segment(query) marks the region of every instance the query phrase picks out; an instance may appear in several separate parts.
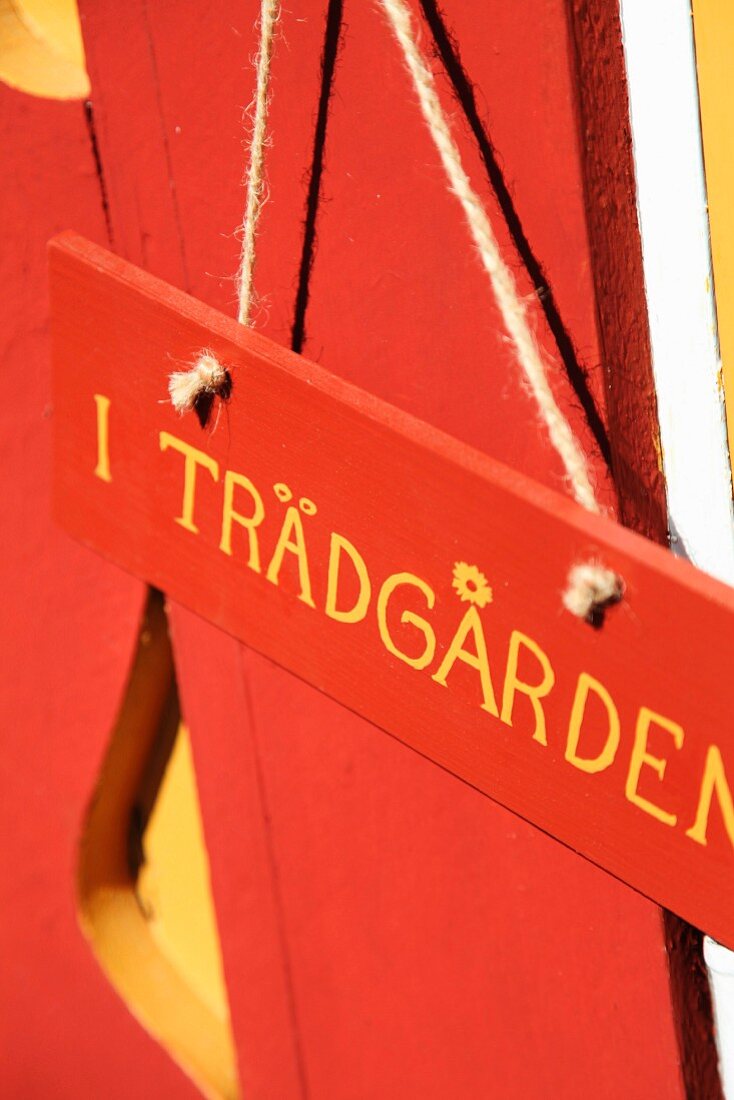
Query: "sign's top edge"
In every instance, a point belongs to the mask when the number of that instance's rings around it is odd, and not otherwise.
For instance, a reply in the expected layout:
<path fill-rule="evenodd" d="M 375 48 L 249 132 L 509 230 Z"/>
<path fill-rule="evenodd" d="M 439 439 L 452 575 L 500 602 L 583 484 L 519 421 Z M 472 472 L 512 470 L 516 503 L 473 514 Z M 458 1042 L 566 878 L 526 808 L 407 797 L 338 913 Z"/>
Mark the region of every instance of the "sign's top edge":
<path fill-rule="evenodd" d="M 624 555 L 631 553 L 711 600 L 730 609 L 734 606 L 734 589 L 701 571 L 687 561 L 676 557 L 667 549 L 622 526 L 613 519 L 589 513 L 569 497 L 535 480 L 333 373 L 328 369 L 281 345 L 98 245 L 73 230 L 66 230 L 51 238 L 48 245 L 50 266 L 70 260 L 95 267 L 96 271 L 155 299 L 218 337 L 249 357 L 253 356 L 313 387 L 385 428 L 394 431 L 477 477 L 490 479 L 511 495 L 530 502 L 542 512 L 575 528 L 591 543 L 598 537 L 601 544 Z"/>

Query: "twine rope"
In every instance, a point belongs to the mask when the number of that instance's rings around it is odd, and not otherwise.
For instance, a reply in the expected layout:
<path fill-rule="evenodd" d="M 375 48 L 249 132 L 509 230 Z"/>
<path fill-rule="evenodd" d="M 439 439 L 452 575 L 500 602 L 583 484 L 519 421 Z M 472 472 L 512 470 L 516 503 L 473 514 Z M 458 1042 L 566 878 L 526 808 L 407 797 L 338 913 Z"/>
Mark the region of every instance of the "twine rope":
<path fill-rule="evenodd" d="M 418 46 L 409 9 L 404 0 L 377 0 L 386 16 L 411 77 L 425 123 L 439 155 L 452 192 L 459 201 L 518 362 L 533 395 L 552 444 L 561 459 L 574 498 L 588 511 L 598 515 L 603 512 L 595 494 L 586 458 L 550 387 L 545 365 L 512 272 L 504 260 L 485 208 L 470 182 L 438 96 L 432 72 Z M 266 147 L 270 73 L 275 27 L 280 14 L 279 0 L 261 0 L 259 49 L 255 59 L 256 89 L 252 106 L 253 122 L 249 161 L 245 176 L 246 204 L 242 224 L 242 246 L 237 278 L 239 323 L 251 325 L 257 225 L 265 199 L 264 156 Z M 231 390 L 231 377 L 209 350 L 201 352 L 189 371 L 172 373 L 169 380 L 170 401 L 180 414 L 194 408 L 205 428 L 215 396 L 226 400 Z M 600 563 L 593 561 L 572 566 L 562 601 L 569 612 L 591 621 L 608 604 L 620 598 L 623 586 L 620 577 Z"/>
<path fill-rule="evenodd" d="M 413 30 L 410 12 L 403 0 L 378 0 L 386 14 L 411 76 L 423 116 L 448 178 L 450 189 L 460 203 L 469 229 L 490 282 L 498 308 L 515 350 L 517 360 L 531 389 L 553 445 L 562 460 L 574 497 L 589 511 L 600 514 L 601 509 L 594 492 L 585 457 L 566 418 L 560 410 L 550 387 L 541 354 L 527 317 L 526 305 L 518 293 L 513 275 L 501 255 L 498 243 L 485 210 L 464 169 L 460 154 L 437 94 L 433 75 L 419 49 Z"/>
<path fill-rule="evenodd" d="M 264 154 L 267 143 L 267 122 L 269 103 L 269 87 L 275 26 L 279 17 L 279 0 L 262 0 L 260 19 L 260 39 L 258 52 L 255 60 L 256 78 L 255 98 L 249 110 L 254 112 L 249 162 L 245 178 L 246 188 L 246 203 L 242 226 L 242 248 L 237 279 L 238 297 L 238 322 L 250 327 L 253 290 L 253 281 L 256 256 L 255 243 L 258 222 L 265 199 Z"/>
<path fill-rule="evenodd" d="M 251 314 L 254 296 L 254 273 L 256 257 L 256 237 L 259 218 L 266 198 L 264 166 L 265 150 L 268 144 L 267 127 L 271 63 L 275 30 L 280 13 L 279 0 L 262 0 L 259 21 L 260 33 L 258 51 L 254 61 L 256 80 L 254 97 L 247 111 L 252 123 L 248 165 L 245 173 L 246 201 L 241 227 L 242 241 L 240 258 L 236 280 L 238 299 L 237 320 L 249 328 L 252 324 Z M 210 350 L 206 349 L 199 353 L 189 370 L 172 372 L 167 386 L 173 408 L 181 415 L 194 410 L 203 428 L 207 426 L 215 398 L 228 399 L 232 384 L 231 376 Z"/>
<path fill-rule="evenodd" d="M 502 257 L 498 243 L 485 209 L 463 166 L 460 153 L 439 99 L 433 74 L 418 46 L 410 12 L 404 0 L 378 0 L 402 52 L 405 65 L 410 75 L 423 117 L 445 170 L 450 190 L 458 199 L 483 266 L 489 278 L 495 300 L 514 348 L 517 361 L 529 385 L 552 444 L 562 461 L 573 496 L 588 511 L 598 515 L 603 513 L 593 487 L 586 458 L 567 419 L 559 407 L 551 389 L 542 355 L 529 322 L 525 303 L 518 292 L 512 272 Z M 564 606 L 576 616 L 588 618 L 621 595 L 622 583 L 615 573 L 596 561 L 572 567 L 563 599 Z"/>

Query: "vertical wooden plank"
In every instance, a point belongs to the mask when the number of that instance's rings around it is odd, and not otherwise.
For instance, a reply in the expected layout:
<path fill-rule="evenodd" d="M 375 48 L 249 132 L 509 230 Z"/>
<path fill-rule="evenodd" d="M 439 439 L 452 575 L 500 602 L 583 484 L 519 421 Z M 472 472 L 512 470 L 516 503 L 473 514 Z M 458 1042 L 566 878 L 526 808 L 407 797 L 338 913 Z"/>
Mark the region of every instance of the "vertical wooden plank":
<path fill-rule="evenodd" d="M 245 1083 L 268 1096 L 268 1071 L 283 1061 L 289 1095 L 454 1095 L 681 1096 L 659 916 L 656 909 L 251 653 L 242 656 L 246 688 L 237 686 L 232 656 L 210 637 L 175 615 L 185 705 L 191 723 L 235 1026 Z M 388 31 L 369 6 L 350 7 L 326 146 L 326 170 L 306 328 L 308 354 L 403 406 L 557 486 L 561 475 L 507 353 L 502 372 L 488 378 L 481 347 L 501 340 L 486 288 L 417 112 Z M 219 306 L 234 298 L 227 275 L 237 267 L 235 242 L 215 235 L 239 218 L 241 157 L 233 116 L 239 121 L 243 57 L 252 52 L 254 11 L 219 16 L 212 31 L 197 4 L 174 14 L 161 5 L 146 12 L 156 71 L 141 77 L 144 40 L 132 50 L 110 6 L 88 5 L 87 21 L 97 53 L 92 62 L 105 173 L 122 173 L 112 217 L 122 219 L 129 256 L 164 274 Z M 542 258 L 601 411 L 603 404 L 589 287 L 581 176 L 571 141 L 574 100 L 564 6 L 537 3 L 515 22 L 493 3 L 470 37 L 472 80 L 504 124 L 503 170 Z M 323 13 L 306 5 L 283 24 L 293 77 L 280 77 L 276 58 L 270 190 L 259 247 L 258 288 L 271 298 L 259 319 L 272 335 L 286 338 L 295 288 L 294 227 L 304 215 L 301 156 L 312 128 L 318 72 L 314 53 L 295 49 L 298 28 L 324 27 Z M 136 92 L 120 78 L 129 53 L 165 128 L 170 160 L 157 175 L 135 145 Z M 253 882 L 247 863 L 253 852 L 279 923 L 280 947 L 268 948 L 261 972 L 240 921 L 262 919 L 233 884 Z M 605 484 L 605 470 L 577 397 L 559 368 L 553 381 Z M 237 809 L 256 787 L 269 835 L 237 829 Z M 523 138 L 530 127 L 549 160 L 556 125 L 564 151 L 549 180 Z M 473 177 L 493 204 L 482 161 L 462 123 L 461 140 Z M 469 41 L 470 8 L 456 4 L 446 14 L 448 29 Z M 547 91 L 546 115 L 513 109 L 536 86 Z M 275 981 L 281 990 L 257 1019 L 257 992 Z M 201 161 L 200 144 L 222 127 L 223 145 Z M 174 196 L 186 255 L 170 233 Z M 546 321 L 537 317 L 544 346 L 554 348 Z M 550 232 L 547 221 L 563 210 L 562 232 Z M 370 361 L 383 365 L 378 375 L 365 373 Z M 237 51 L 226 36 L 238 27 Z M 270 1027 L 271 1046 L 257 1040 Z"/>
<path fill-rule="evenodd" d="M 189 5 L 185 12 L 162 5 L 138 4 L 122 32 L 114 5 L 82 4 L 100 150 L 108 185 L 113 238 L 120 253 L 228 312 L 234 312 L 238 242 L 234 233 L 243 211 L 244 111 L 251 94 L 252 74 L 248 62 L 255 48 L 254 25 L 259 7 L 254 1 L 244 6 L 232 4 L 214 20 L 202 4 Z M 177 669 L 185 717 L 190 726 L 243 1091 L 253 1096 L 300 1096 L 304 1091 L 302 1062 L 290 977 L 288 946 L 253 716 L 238 645 L 183 610 L 170 607 Z M 296 292 L 307 176 L 312 146 L 324 21 L 318 4 L 301 18 L 288 20 L 275 50 L 271 122 L 274 144 L 267 160 L 272 196 L 263 216 L 263 229 L 274 242 L 273 260 L 260 259 L 257 285 L 269 288 L 256 315 L 278 339 L 288 342 Z"/>
<path fill-rule="evenodd" d="M 162 1050 L 145 1034 L 105 980 L 78 928 L 75 891 L 77 853 L 86 807 L 98 774 L 124 687 L 143 607 L 144 587 L 66 538 L 50 521 L 51 422 L 46 246 L 49 237 L 70 223 L 105 244 L 106 231 L 97 173 L 83 103 L 37 99 L 0 85 L 0 131 L 4 152 L 0 166 L 0 232 L 4 243 L 0 260 L 0 357 L 4 378 L 15 380 L 1 407 L 4 595 L 0 655 L 0 713 L 3 731 L 0 816 L 5 867 L 0 902 L 2 1037 L 0 1089 L 5 1096 L 110 1097 L 153 1094 L 159 1097 L 193 1097 L 196 1092 Z"/>
<path fill-rule="evenodd" d="M 329 365 L 422 418 L 561 489 L 564 471 L 544 432 L 538 429 L 535 405 L 523 385 L 484 271 L 478 263 L 458 203 L 448 192 L 445 176 L 413 97 L 412 88 L 385 20 L 379 12 L 349 16 L 349 31 L 338 72 L 329 141 L 329 162 L 305 353 L 324 362 L 322 325 L 329 334 Z M 493 58 L 506 58 L 504 66 L 485 66 L 472 78 L 510 130 L 520 125 L 508 91 L 517 79 L 517 54 L 512 55 L 512 43 L 523 42 L 523 62 L 545 88 L 549 78 L 534 36 L 528 35 L 524 19 L 489 15 L 477 24 L 463 5 L 463 34 L 474 56 L 491 48 Z M 447 80 L 439 76 L 469 175 L 488 209 L 493 226 L 522 293 L 530 295 L 532 285 L 464 116 L 451 97 Z M 591 452 L 598 493 L 605 502 L 614 502 L 614 491 L 542 310 L 531 296 L 528 308 L 548 362 L 555 393 L 582 441 Z M 558 229 L 556 251 L 562 256 L 561 240 L 585 246 L 580 184 L 576 173 L 575 189 L 563 194 L 564 206 L 577 208 Z M 584 319 L 583 340 L 595 341 L 593 314 L 569 275 L 561 297 L 567 310 Z M 545 122 L 551 126 L 565 103 L 562 95 L 547 105 Z M 382 267 L 370 283 L 365 264 L 382 256 Z M 370 66 L 380 69 L 381 80 L 374 88 L 365 76 Z M 547 191 L 547 180 L 541 189 L 527 168 L 527 190 Z M 491 365 L 480 356 L 485 343 L 493 349 Z M 508 177 L 512 193 L 523 194 L 514 174 Z M 533 135 L 528 135 L 522 158 L 526 166 Z M 572 157 L 573 148 L 562 147 L 557 160 Z M 568 65 L 562 36 L 562 71 Z M 545 222 L 546 210 L 536 213 L 536 223 Z M 354 293 L 355 287 L 369 289 L 370 295 Z M 539 235 L 546 249 L 550 232 Z M 554 19 L 546 17 L 546 34 Z"/>
<path fill-rule="evenodd" d="M 648 537 L 667 544 L 668 534 L 666 505 L 650 347 L 640 241 L 635 202 L 635 182 L 626 80 L 618 4 L 610 2 L 593 6 L 575 0 L 569 6 L 572 77 L 577 84 L 581 139 L 579 152 L 586 198 L 593 277 L 599 318 L 600 352 L 608 397 L 608 419 L 613 471 L 619 494 L 621 521 Z"/>
<path fill-rule="evenodd" d="M 731 453 L 734 439 L 734 309 L 734 228 L 729 198 L 734 172 L 734 114 L 727 91 L 731 63 L 734 56 L 734 19 L 730 8 L 718 0 L 696 0 L 693 8 L 697 71 L 709 222 L 711 231 L 711 242 L 718 337 L 724 386 L 728 399 L 726 403 L 729 447 Z"/>
<path fill-rule="evenodd" d="M 700 291 L 682 319 L 661 320 L 672 333 L 680 322 L 692 334 L 699 328 L 699 346 L 705 350 L 692 381 L 698 398 L 692 410 L 684 394 L 686 374 L 672 358 L 659 365 L 665 378 L 660 399 L 672 411 L 673 443 L 678 457 L 671 474 L 677 481 L 676 502 L 690 501 L 689 512 L 694 517 L 703 499 L 705 512 L 716 511 L 720 522 L 689 527 L 684 549 L 717 575 L 731 576 L 730 462 L 723 452 L 722 419 L 726 411 L 731 449 L 731 401 L 725 410 L 718 372 L 722 372 L 725 391 L 730 373 L 732 330 L 729 304 L 732 290 L 728 197 L 733 161 L 731 154 L 732 113 L 726 93 L 734 36 L 734 20 L 729 9 L 714 0 L 698 0 L 693 6 L 693 26 L 689 23 L 691 12 L 681 7 L 666 12 L 667 34 L 655 66 L 655 76 L 668 73 L 689 103 L 689 134 L 695 153 L 685 156 L 685 176 L 698 176 L 698 186 L 693 188 L 697 201 L 667 215 L 676 227 L 680 216 L 704 238 L 704 248 L 698 252 L 698 263 L 683 268 Z M 714 1037 L 712 1000 L 717 1001 L 717 972 L 707 974 L 702 951 L 702 932 L 667 914 L 672 979 L 683 1052 L 684 1074 L 690 1097 L 718 1096 L 727 1085 L 726 1037 L 718 1027 L 718 1054 Z M 688 39 L 687 82 L 678 57 L 672 54 L 668 35 L 681 36 Z M 676 130 L 676 149 L 683 124 L 679 101 L 665 94 L 666 112 Z M 651 289 L 651 309 L 656 297 L 675 313 L 674 298 L 660 285 Z M 699 123 L 705 171 L 705 195 L 700 174 Z M 711 302 L 716 308 L 717 329 L 711 348 Z M 695 477 L 694 471 L 718 452 L 717 462 Z M 685 340 L 677 340 L 681 360 L 686 358 Z M 674 405 L 682 401 L 687 407 L 682 417 Z M 692 69 L 695 59 L 697 88 L 693 88 Z M 660 141 L 666 142 L 664 127 L 659 127 Z M 708 265 L 713 262 L 713 283 Z M 660 173 L 666 172 L 659 157 Z"/>
<path fill-rule="evenodd" d="M 450 782 L 300 687 L 292 704 L 281 675 L 253 657 L 257 706 L 268 734 L 264 749 L 285 896 L 294 934 L 294 973 L 313 1088 L 326 1095 L 399 1095 L 416 1087 L 427 1095 L 585 1095 L 681 1096 L 660 918 L 654 907 L 560 853 L 545 839 Z M 327 148 L 327 168 L 307 326 L 306 353 L 422 417 L 557 486 L 557 468 L 509 353 L 496 376 L 490 376 L 480 348 L 500 340 L 486 284 L 418 113 L 394 44 L 374 9 L 353 7 L 337 74 Z M 572 144 L 561 154 L 575 164 L 572 186 L 561 171 L 551 200 L 548 176 L 529 152 L 544 126 L 571 131 L 575 108 L 564 5 L 539 5 L 516 20 L 495 3 L 481 21 L 471 17 L 468 5 L 443 5 L 449 31 L 458 41 L 490 118 L 510 115 L 509 131 L 531 84 L 547 94 L 541 117 L 530 111 L 514 142 L 497 150 L 524 224 L 544 224 L 552 204 L 565 212 L 564 232 L 544 236 L 544 263 L 563 292 L 564 308 L 585 321 L 582 341 L 594 340 L 586 286 L 575 274 L 588 266 L 582 179 Z M 599 480 L 605 475 L 586 423 L 560 375 L 553 377 L 576 430 L 593 453 Z M 453 104 L 471 177 L 493 205 L 480 160 Z M 349 1079 L 356 1048 L 361 1052 L 357 1080 Z M 591 365 L 601 358 L 595 345 L 584 349 Z M 525 1057 L 511 1055 L 519 1030 Z M 572 1007 L 584 1003 L 583 1020 Z"/>

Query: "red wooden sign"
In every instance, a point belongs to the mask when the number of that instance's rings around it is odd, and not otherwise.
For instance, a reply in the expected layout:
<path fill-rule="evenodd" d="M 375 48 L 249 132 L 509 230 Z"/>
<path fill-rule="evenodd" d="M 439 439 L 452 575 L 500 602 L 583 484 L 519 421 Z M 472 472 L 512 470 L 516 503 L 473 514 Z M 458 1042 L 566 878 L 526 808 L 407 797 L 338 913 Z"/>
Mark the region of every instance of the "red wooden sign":
<path fill-rule="evenodd" d="M 734 867 L 734 744 L 730 654 L 734 643 L 734 592 L 646 541 L 367 394 L 71 233 L 51 246 L 51 289 L 55 368 L 55 505 L 57 518 L 70 533 L 363 716 L 663 905 L 734 947 L 734 900 L 728 883 Z M 178 418 L 167 399 L 168 375 L 190 363 L 207 348 L 232 372 L 233 391 L 214 428 L 203 431 L 194 415 Z M 564 610 L 561 598 L 573 565 L 597 559 L 623 576 L 626 593 L 597 630 Z"/>

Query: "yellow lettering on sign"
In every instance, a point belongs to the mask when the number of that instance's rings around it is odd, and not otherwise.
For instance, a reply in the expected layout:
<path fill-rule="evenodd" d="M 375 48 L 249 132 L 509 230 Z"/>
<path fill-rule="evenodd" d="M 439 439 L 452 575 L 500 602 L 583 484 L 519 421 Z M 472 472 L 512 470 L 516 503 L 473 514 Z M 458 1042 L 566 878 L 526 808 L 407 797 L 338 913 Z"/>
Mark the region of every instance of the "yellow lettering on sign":
<path fill-rule="evenodd" d="M 502 702 L 501 721 L 508 725 L 512 725 L 512 715 L 516 693 L 525 694 L 530 700 L 535 716 L 536 722 L 533 739 L 547 746 L 546 723 L 544 711 L 540 700 L 550 692 L 555 682 L 555 674 L 547 656 L 534 640 L 518 631 L 513 630 L 510 639 Z M 521 646 L 530 651 L 535 657 L 542 670 L 542 678 L 538 684 L 530 684 L 518 678 L 518 666 Z"/>
<path fill-rule="evenodd" d="M 315 607 L 311 592 L 311 585 L 302 519 L 297 507 L 291 505 L 286 512 L 280 534 L 266 574 L 268 580 L 277 585 L 282 562 L 286 551 L 293 553 L 297 557 L 300 588 L 299 598 L 310 607 Z M 291 540 L 291 535 L 295 535 L 295 540 Z"/>
<path fill-rule="evenodd" d="M 401 585 L 417 588 L 425 597 L 429 611 L 433 608 L 435 601 L 435 594 L 428 584 L 408 571 L 391 575 L 384 582 L 379 592 L 377 604 L 377 614 L 379 634 L 388 651 L 413 668 L 422 669 L 429 665 L 434 656 L 436 643 L 435 633 L 427 620 L 409 610 L 403 610 L 400 619 L 401 623 L 415 626 L 423 636 L 425 643 L 423 651 L 419 656 L 413 657 L 398 648 L 390 633 L 387 622 L 387 613 L 391 596 Z"/>
<path fill-rule="evenodd" d="M 208 470 L 215 482 L 219 480 L 219 468 L 217 462 L 203 452 L 165 431 L 160 431 L 160 448 L 164 453 L 169 447 L 184 455 L 185 459 L 184 468 L 184 483 L 181 515 L 175 518 L 175 522 L 179 524 L 187 530 L 193 533 L 198 533 L 198 529 L 194 522 L 196 475 L 199 466 L 203 467 Z"/>
<path fill-rule="evenodd" d="M 647 743 L 650 727 L 653 723 L 667 731 L 672 737 L 676 748 L 681 749 L 684 737 L 682 726 L 644 706 L 640 708 L 636 726 L 634 742 L 625 789 L 626 798 L 631 802 L 658 820 L 672 827 L 677 823 L 677 816 L 664 810 L 639 794 L 638 787 L 642 766 L 648 766 L 654 770 L 661 781 L 664 777 L 667 763 L 665 759 L 656 757 L 647 752 Z"/>
<path fill-rule="evenodd" d="M 498 711 L 491 676 L 484 633 L 478 610 L 472 605 L 466 612 L 439 667 L 432 677 L 437 683 L 447 686 L 447 678 L 457 659 L 479 672 L 483 698 L 482 708 L 498 718 Z M 470 632 L 473 638 L 475 653 L 462 647 Z"/>
<path fill-rule="evenodd" d="M 565 759 L 578 769 L 591 774 L 602 771 L 613 763 L 620 740 L 620 721 L 618 711 L 607 689 L 597 680 L 583 671 L 579 676 L 572 706 L 565 755 Z M 583 757 L 578 754 L 578 750 L 586 706 L 591 691 L 602 701 L 607 713 L 608 730 L 603 749 L 595 757 Z"/>
<path fill-rule="evenodd" d="M 325 608 L 326 615 L 335 620 L 342 622 L 358 622 L 365 618 L 369 604 L 371 595 L 371 585 L 366 565 L 363 559 L 351 542 L 339 534 L 332 532 L 331 536 L 327 575 L 327 590 Z M 340 564 L 344 556 L 348 557 L 352 564 L 359 583 L 359 594 L 352 609 L 337 609 L 337 602 Z"/>
<path fill-rule="evenodd" d="M 235 522 L 247 530 L 249 546 L 248 566 L 256 572 L 260 572 L 260 559 L 257 528 L 264 520 L 265 510 L 261 496 L 250 479 L 243 475 L 227 469 L 224 479 L 222 522 L 220 549 L 228 555 L 232 556 L 232 526 Z M 235 510 L 233 502 L 235 487 L 243 488 L 250 496 L 253 504 L 252 515 L 247 516 Z"/>
<path fill-rule="evenodd" d="M 708 749 L 695 821 L 693 825 L 686 831 L 686 835 L 701 845 L 707 845 L 707 827 L 713 794 L 715 790 L 729 838 L 734 846 L 734 803 L 731 790 L 727 781 L 720 749 L 715 745 L 711 745 Z"/>
<path fill-rule="evenodd" d="M 97 416 L 97 462 L 94 472 L 95 476 L 106 482 L 112 482 L 109 454 L 109 411 L 111 402 L 109 398 L 101 394 L 94 394 Z"/>

